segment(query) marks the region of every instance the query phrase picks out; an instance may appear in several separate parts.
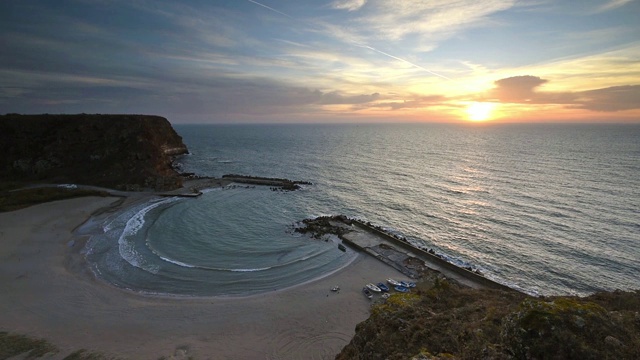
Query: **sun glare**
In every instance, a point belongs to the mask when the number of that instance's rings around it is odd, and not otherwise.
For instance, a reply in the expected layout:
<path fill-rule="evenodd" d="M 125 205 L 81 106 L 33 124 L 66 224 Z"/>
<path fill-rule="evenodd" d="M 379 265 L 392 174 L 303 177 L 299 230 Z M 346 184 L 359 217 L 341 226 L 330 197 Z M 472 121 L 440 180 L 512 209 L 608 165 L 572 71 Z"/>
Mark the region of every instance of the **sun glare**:
<path fill-rule="evenodd" d="M 469 120 L 474 121 L 484 121 L 490 119 L 495 105 L 494 103 L 486 102 L 472 102 L 467 108 L 467 112 Z"/>

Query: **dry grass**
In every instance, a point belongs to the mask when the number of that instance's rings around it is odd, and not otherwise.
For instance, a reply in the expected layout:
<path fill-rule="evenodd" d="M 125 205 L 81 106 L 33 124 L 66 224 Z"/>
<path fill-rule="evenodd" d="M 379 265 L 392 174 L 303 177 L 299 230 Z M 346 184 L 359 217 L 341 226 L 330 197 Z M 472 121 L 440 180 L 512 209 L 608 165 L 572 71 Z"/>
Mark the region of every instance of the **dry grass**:
<path fill-rule="evenodd" d="M 372 306 L 370 318 L 357 326 L 354 338 L 343 350 L 336 359 L 442 359 L 446 358 L 465 359 L 640 359 L 640 292 L 625 292 L 599 293 L 586 298 L 565 297 L 534 298 L 513 291 L 479 290 L 464 288 L 437 278 L 429 283 L 422 283 L 413 295 L 393 295 L 387 302 Z"/>

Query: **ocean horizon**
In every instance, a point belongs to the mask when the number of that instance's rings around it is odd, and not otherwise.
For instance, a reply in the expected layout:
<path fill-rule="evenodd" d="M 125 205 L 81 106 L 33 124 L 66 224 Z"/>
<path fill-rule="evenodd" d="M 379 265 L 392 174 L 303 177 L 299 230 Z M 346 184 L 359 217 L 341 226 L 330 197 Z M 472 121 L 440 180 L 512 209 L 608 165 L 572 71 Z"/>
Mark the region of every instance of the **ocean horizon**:
<path fill-rule="evenodd" d="M 324 276 L 348 264 L 356 254 L 336 251 L 335 239 L 323 242 L 292 234 L 291 227 L 298 221 L 310 217 L 341 214 L 365 220 L 404 237 L 417 246 L 433 249 L 455 264 L 479 270 L 493 280 L 533 295 L 585 295 L 601 290 L 638 289 L 640 219 L 640 125 L 615 124 L 302 124 L 222 124 L 214 125 L 174 125 L 191 153 L 176 159 L 180 171 L 215 177 L 232 174 L 286 178 L 313 182 L 298 192 L 271 192 L 268 187 L 230 187 L 208 191 L 199 199 L 166 199 L 140 205 L 104 223 L 106 241 L 89 241 L 88 261 L 98 276 L 118 286 L 147 293 L 193 296 L 243 295 L 280 289 Z"/>

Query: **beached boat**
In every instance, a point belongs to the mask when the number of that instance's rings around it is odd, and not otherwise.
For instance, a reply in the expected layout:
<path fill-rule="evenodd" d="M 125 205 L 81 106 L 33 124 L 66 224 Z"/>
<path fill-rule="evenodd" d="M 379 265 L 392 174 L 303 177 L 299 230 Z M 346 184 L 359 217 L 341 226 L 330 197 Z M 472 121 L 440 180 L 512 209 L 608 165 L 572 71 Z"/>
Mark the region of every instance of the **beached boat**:
<path fill-rule="evenodd" d="M 337 285 L 335 286 L 332 288 L 331 287 L 331 291 L 336 292 L 340 290 L 339 286 Z"/>
<path fill-rule="evenodd" d="M 377 286 L 372 283 L 369 283 L 365 285 L 365 287 L 374 292 L 381 292 L 382 290 Z"/>
<path fill-rule="evenodd" d="M 401 285 L 398 285 L 394 287 L 395 290 L 399 292 L 405 293 L 410 291 L 409 288 L 406 287 Z"/>
<path fill-rule="evenodd" d="M 381 282 L 376 285 L 380 288 L 383 292 L 388 292 L 390 290 L 389 287 L 388 287 L 383 283 Z"/>
<path fill-rule="evenodd" d="M 408 288 L 413 288 L 417 285 L 413 282 L 400 281 L 400 285 L 405 287 Z"/>
<path fill-rule="evenodd" d="M 372 299 L 373 295 L 369 290 L 367 287 L 363 287 L 363 292 L 368 299 Z"/>
<path fill-rule="evenodd" d="M 387 282 L 393 286 L 397 286 L 401 285 L 400 282 L 397 281 L 393 279 L 389 278 L 388 277 Z"/>

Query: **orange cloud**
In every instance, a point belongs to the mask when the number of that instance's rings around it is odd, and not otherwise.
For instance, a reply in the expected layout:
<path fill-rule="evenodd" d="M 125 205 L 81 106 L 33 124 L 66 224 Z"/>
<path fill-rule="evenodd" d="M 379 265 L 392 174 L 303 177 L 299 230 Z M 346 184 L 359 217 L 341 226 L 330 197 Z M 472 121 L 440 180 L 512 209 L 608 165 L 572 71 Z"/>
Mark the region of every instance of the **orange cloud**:
<path fill-rule="evenodd" d="M 537 91 L 539 87 L 549 81 L 533 75 L 525 75 L 501 79 L 494 82 L 495 86 L 484 96 L 480 98 L 484 101 L 498 101 L 504 103 L 537 104 L 544 105 L 563 105 L 570 109 L 581 109 L 602 112 L 611 112 L 640 109 L 640 85 L 617 86 L 574 92 L 551 92 Z"/>
<path fill-rule="evenodd" d="M 535 88 L 547 82 L 548 81 L 538 77 L 529 75 L 519 76 L 511 77 L 495 81 L 496 86 L 491 92 L 491 96 L 498 100 L 505 102 L 528 102 L 533 100 L 537 95 L 535 92 Z"/>

